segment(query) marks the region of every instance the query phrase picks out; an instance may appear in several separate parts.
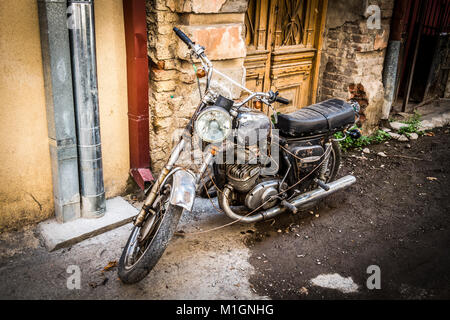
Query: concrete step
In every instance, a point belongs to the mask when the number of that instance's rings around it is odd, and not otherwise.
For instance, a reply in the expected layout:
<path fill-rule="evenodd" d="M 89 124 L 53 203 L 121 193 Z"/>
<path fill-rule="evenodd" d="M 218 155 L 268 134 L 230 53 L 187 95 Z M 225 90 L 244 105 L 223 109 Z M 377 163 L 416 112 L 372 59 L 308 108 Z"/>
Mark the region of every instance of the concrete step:
<path fill-rule="evenodd" d="M 65 223 L 60 223 L 53 219 L 47 220 L 39 224 L 37 228 L 40 238 L 44 241 L 45 245 L 50 252 L 61 248 L 70 246 L 77 243 L 100 234 L 119 227 L 130 222 L 139 211 L 121 197 L 116 197 L 106 201 L 106 212 L 103 217 L 94 219 L 79 219 Z"/>
<path fill-rule="evenodd" d="M 420 130 L 430 130 L 438 127 L 442 127 L 450 124 L 450 100 L 446 99 L 442 99 L 437 101 L 437 103 L 432 104 L 421 107 L 416 110 L 421 116 L 421 121 Z"/>

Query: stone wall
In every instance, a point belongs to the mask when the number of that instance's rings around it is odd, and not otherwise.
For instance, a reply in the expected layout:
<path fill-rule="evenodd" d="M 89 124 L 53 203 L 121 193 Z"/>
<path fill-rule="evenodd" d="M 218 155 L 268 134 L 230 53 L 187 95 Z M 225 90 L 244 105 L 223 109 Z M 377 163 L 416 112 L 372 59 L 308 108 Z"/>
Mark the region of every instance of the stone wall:
<path fill-rule="evenodd" d="M 177 26 L 195 41 L 206 47 L 206 53 L 217 69 L 228 74 L 235 80 L 241 83 L 245 82 L 245 71 L 243 64 L 246 53 L 244 29 L 244 17 L 247 7 L 247 0 L 147 0 L 148 48 L 150 69 L 149 104 L 150 126 L 150 153 L 152 171 L 159 173 L 173 146 L 172 135 L 177 128 L 182 128 L 187 122 L 199 102 L 199 93 L 195 73 L 190 59 L 187 55 L 188 51 L 186 46 L 172 31 L 173 26 Z M 240 95 L 240 90 L 230 85 L 222 85 L 220 92 L 229 97 L 237 99 Z M 213 85 L 217 85 L 219 77 L 213 77 Z"/>
<path fill-rule="evenodd" d="M 329 1 L 321 62 L 318 97 L 320 101 L 335 97 L 345 99 L 355 97 L 360 103 L 362 107 L 361 119 L 365 133 L 371 133 L 379 122 L 384 98 L 384 91 L 382 78 L 384 59 L 389 37 L 390 23 L 393 10 L 394 0 L 363 1 L 359 0 L 349 0 L 345 1 Z M 374 4 L 381 8 L 381 29 L 369 29 L 367 25 L 367 18 L 365 12 L 368 6 Z"/>
<path fill-rule="evenodd" d="M 450 97 L 450 77 L 449 75 L 447 82 L 445 91 L 444 96 L 444 98 L 449 99 Z"/>

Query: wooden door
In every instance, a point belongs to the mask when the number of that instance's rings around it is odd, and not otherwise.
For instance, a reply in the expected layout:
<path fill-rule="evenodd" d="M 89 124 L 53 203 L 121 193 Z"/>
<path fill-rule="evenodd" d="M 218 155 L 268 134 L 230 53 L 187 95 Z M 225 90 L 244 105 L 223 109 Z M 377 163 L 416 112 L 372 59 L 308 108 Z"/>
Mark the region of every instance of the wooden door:
<path fill-rule="evenodd" d="M 270 90 L 279 91 L 281 96 L 288 98 L 291 102 L 289 106 L 278 105 L 277 110 L 284 113 L 290 112 L 315 102 L 322 36 L 325 20 L 327 0 L 250 0 L 245 18 L 246 32 L 247 56 L 245 60 L 245 65 L 247 72 L 246 83 L 249 88 L 256 91 L 266 91 Z"/>

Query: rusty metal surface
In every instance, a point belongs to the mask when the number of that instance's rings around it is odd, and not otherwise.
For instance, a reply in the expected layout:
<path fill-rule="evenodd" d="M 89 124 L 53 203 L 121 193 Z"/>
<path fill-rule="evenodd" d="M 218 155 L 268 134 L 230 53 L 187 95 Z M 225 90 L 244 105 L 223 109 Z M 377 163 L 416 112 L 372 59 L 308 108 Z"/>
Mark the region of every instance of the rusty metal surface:
<path fill-rule="evenodd" d="M 149 145 L 149 122 L 148 99 L 148 67 L 147 44 L 146 9 L 145 0 L 123 0 L 127 61 L 128 106 L 130 158 L 131 175 L 142 189 L 144 189 L 145 182 L 152 181 L 153 177 L 149 169 L 150 162 Z"/>

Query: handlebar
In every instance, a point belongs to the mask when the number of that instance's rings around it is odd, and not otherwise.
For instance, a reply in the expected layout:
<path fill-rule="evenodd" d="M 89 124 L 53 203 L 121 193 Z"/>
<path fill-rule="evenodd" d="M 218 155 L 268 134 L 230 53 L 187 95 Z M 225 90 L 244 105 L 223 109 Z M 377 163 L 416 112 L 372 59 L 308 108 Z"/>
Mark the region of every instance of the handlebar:
<path fill-rule="evenodd" d="M 279 96 L 279 92 L 278 91 L 274 92 L 271 89 L 268 93 L 269 97 L 269 101 L 274 102 L 276 101 L 277 102 L 284 104 L 289 104 L 289 100 L 285 98 Z"/>
<path fill-rule="evenodd" d="M 194 43 L 186 34 L 176 27 L 174 27 L 173 30 L 176 34 L 188 47 L 192 49 L 194 47 Z"/>
<path fill-rule="evenodd" d="M 276 97 L 275 101 L 280 102 L 278 103 L 286 104 L 286 105 L 290 103 L 288 99 L 281 97 L 277 96 L 279 97 Z"/>

